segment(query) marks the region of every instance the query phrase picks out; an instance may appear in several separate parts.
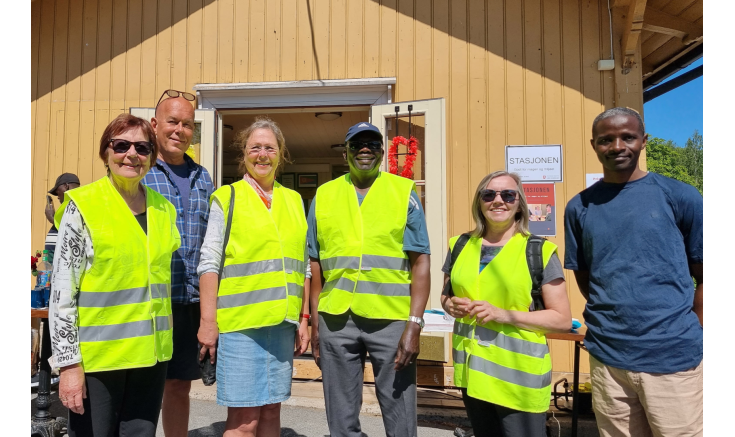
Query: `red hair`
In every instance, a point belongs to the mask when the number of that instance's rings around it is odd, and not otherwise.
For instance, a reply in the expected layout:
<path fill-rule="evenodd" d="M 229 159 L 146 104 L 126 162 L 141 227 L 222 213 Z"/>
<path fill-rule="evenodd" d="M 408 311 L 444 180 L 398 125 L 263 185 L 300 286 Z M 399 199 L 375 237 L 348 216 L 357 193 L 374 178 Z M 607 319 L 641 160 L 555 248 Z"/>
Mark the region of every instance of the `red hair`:
<path fill-rule="evenodd" d="M 158 155 L 158 146 L 155 133 L 150 123 L 146 120 L 127 113 L 124 113 L 119 115 L 108 125 L 103 133 L 100 141 L 99 156 L 106 165 L 107 161 L 107 150 L 111 139 L 120 134 L 131 130 L 140 129 L 147 138 L 148 141 L 152 143 L 153 147 L 151 154 L 151 167 Z"/>

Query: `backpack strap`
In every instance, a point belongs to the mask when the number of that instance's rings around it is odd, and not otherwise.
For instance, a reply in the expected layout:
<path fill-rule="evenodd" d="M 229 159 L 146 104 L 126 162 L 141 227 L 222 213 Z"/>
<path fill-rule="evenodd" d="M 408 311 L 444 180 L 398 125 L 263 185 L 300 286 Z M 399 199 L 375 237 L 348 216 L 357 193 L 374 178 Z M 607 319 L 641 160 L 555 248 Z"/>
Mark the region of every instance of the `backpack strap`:
<path fill-rule="evenodd" d="M 455 243 L 451 252 L 449 270 L 451 272 L 458 257 L 461 252 L 466 245 L 470 237 L 470 233 L 465 233 L 460 235 Z M 442 295 L 446 295 L 450 297 L 454 296 L 454 294 L 451 285 L 451 280 L 444 285 L 442 292 Z"/>
<path fill-rule="evenodd" d="M 235 196 L 235 190 L 234 186 L 230 183 L 231 195 L 229 206 L 229 210 L 226 223 L 225 234 L 223 240 L 221 259 L 221 262 L 219 270 L 219 276 L 218 281 L 221 282 L 225 259 L 225 250 L 228 243 L 229 238 L 231 230 L 232 219 L 234 210 Z"/>
<path fill-rule="evenodd" d="M 541 285 L 543 278 L 543 245 L 546 239 L 532 234 L 527 241 L 526 252 L 526 259 L 532 281 L 531 295 L 532 299 L 531 311 L 536 311 L 545 309 L 541 289 Z"/>

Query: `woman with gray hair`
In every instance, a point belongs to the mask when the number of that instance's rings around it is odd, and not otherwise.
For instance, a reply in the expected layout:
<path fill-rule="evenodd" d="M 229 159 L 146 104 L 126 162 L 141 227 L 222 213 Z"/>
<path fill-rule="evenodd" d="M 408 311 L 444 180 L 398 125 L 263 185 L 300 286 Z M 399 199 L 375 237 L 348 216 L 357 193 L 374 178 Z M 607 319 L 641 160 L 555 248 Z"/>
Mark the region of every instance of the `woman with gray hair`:
<path fill-rule="evenodd" d="M 201 320 L 198 339 L 201 346 L 200 361 L 208 351 L 212 362 L 217 361 L 217 403 L 228 407 L 225 436 L 280 436 L 280 404 L 290 397 L 293 357 L 302 354 L 308 346 L 308 281 L 306 241 L 307 224 L 301 195 L 275 181 L 276 174 L 288 158 L 284 137 L 276 123 L 266 117 L 258 117 L 253 124 L 236 136 L 235 144 L 242 152 L 240 168 L 244 175 L 241 181 L 220 188 L 212 195 L 209 221 L 199 263 Z"/>
<path fill-rule="evenodd" d="M 461 387 L 466 408 L 476 436 L 504 435 L 545 436 L 545 424 L 551 389 L 551 361 L 545 335 L 549 332 L 568 332 L 571 327 L 571 314 L 562 267 L 557 254 L 557 245 L 545 240 L 541 250 L 543 273 L 541 289 L 543 308 L 533 308 L 531 291 L 533 282 L 527 265 L 526 250 L 529 239 L 529 212 L 520 177 L 512 173 L 497 171 L 483 178 L 475 193 L 471 212 L 477 226 L 463 240 L 467 242 L 452 265 L 452 251 L 460 236 L 450 239 L 450 252 L 444 265 L 445 283 L 451 282 L 442 295 L 442 306 L 455 320 L 452 343 L 456 385 Z"/>

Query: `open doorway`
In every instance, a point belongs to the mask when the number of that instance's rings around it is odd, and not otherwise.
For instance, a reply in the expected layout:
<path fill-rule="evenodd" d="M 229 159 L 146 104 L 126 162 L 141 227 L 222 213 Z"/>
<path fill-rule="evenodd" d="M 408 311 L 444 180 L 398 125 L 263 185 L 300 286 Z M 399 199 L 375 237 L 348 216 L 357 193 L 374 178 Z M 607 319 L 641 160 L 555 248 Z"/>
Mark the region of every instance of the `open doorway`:
<path fill-rule="evenodd" d="M 277 123 L 282 130 L 292 163 L 287 163 L 278 177 L 278 181 L 285 186 L 298 192 L 304 200 L 307 209 L 315 195 L 317 187 L 348 172 L 347 164 L 343 157 L 344 139 L 349 128 L 356 123 L 369 120 L 369 106 L 356 107 L 317 108 L 292 108 L 222 111 L 222 185 L 228 184 L 241 179 L 243 175 L 238 168 L 241 152 L 233 144 L 236 134 L 248 127 L 259 114 L 267 116 Z M 331 115 L 317 117 L 325 112 Z"/>

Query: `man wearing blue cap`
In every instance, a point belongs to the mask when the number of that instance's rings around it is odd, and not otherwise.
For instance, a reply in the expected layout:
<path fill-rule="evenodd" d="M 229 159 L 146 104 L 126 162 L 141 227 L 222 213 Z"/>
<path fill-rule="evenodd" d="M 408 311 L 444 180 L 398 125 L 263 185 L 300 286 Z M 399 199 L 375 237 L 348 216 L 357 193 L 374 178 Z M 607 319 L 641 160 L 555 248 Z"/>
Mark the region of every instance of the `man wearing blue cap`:
<path fill-rule="evenodd" d="M 378 399 L 387 436 L 417 436 L 416 403 L 416 358 L 419 353 L 419 335 L 424 323 L 422 317 L 430 291 L 429 260 L 430 252 L 424 214 L 413 181 L 379 170 L 383 152 L 382 133 L 370 123 L 362 122 L 351 127 L 346 135 L 344 156 L 350 168 L 350 173 L 320 186 L 310 208 L 308 238 L 312 277 L 310 304 L 312 325 L 312 352 L 322 374 L 328 425 L 332 436 L 361 437 L 359 413 L 362 402 L 363 371 L 367 352 L 372 364 Z"/>

